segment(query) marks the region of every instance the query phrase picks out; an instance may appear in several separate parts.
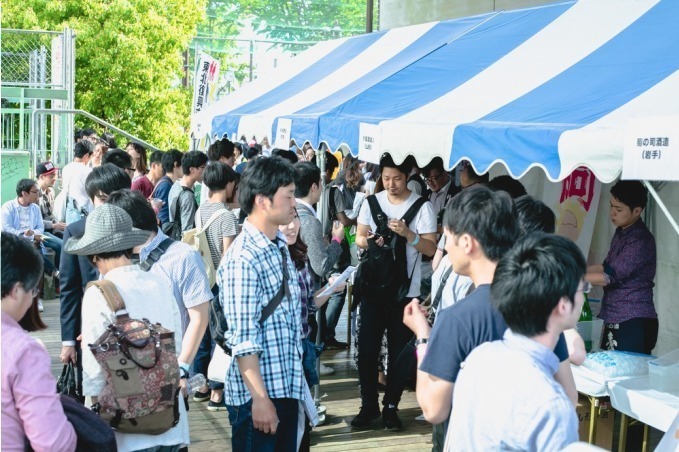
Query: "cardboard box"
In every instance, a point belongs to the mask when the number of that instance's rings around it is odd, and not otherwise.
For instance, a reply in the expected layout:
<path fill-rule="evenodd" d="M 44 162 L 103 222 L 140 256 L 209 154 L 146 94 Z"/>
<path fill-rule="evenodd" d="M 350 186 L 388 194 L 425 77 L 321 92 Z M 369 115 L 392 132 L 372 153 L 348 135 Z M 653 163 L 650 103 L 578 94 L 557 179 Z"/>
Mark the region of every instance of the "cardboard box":
<path fill-rule="evenodd" d="M 597 421 L 596 436 L 594 444 L 599 447 L 608 450 L 612 449 L 614 422 L 614 410 L 610 408 L 608 409 L 597 409 L 598 417 Z M 580 395 L 576 411 L 578 420 L 579 436 L 580 441 L 588 442 L 591 416 L 590 402 L 587 397 Z"/>

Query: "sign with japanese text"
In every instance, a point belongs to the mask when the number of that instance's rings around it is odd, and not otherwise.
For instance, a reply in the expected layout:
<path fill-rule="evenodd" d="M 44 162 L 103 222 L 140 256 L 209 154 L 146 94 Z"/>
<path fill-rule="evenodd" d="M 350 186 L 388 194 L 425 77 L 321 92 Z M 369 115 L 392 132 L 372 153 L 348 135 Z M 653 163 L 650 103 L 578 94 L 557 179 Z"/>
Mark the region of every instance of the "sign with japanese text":
<path fill-rule="evenodd" d="M 379 125 L 367 123 L 360 123 L 359 128 L 359 145 L 358 149 L 359 159 L 371 163 L 379 164 L 379 160 L 382 153 L 381 148 L 381 143 L 379 131 Z"/>
<path fill-rule="evenodd" d="M 667 116 L 663 117 L 639 118 L 628 120 L 625 138 L 622 171 L 622 179 L 669 181 L 679 181 L 679 120 L 679 116 Z"/>
<path fill-rule="evenodd" d="M 194 80 L 193 113 L 199 112 L 215 100 L 217 88 L 217 84 L 219 77 L 219 69 L 220 65 L 219 61 L 213 58 L 204 52 L 200 52 L 196 66 Z"/>
<path fill-rule="evenodd" d="M 275 148 L 287 150 L 290 149 L 291 128 L 292 124 L 292 120 L 288 118 L 278 118 L 277 127 L 274 145 Z"/>
<path fill-rule="evenodd" d="M 584 255 L 588 256 L 594 230 L 601 191 L 601 183 L 597 180 L 592 171 L 585 167 L 578 167 L 566 179 L 557 183 L 546 182 L 543 195 L 543 202 L 553 209 L 556 215 L 556 234 L 569 238 L 579 246 Z"/>

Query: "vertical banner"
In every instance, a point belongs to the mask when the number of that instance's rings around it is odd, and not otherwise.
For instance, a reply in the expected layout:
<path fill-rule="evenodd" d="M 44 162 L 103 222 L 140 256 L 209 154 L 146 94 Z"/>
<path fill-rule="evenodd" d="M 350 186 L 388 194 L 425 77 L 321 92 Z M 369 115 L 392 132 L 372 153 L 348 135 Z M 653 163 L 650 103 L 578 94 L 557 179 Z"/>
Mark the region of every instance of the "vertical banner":
<path fill-rule="evenodd" d="M 565 179 L 558 183 L 546 182 L 543 194 L 543 202 L 554 210 L 556 217 L 556 234 L 569 238 L 579 246 L 584 256 L 588 256 L 593 234 L 601 191 L 601 182 L 597 180 L 592 171 L 584 167 L 579 167 Z"/>
<path fill-rule="evenodd" d="M 194 81 L 193 109 L 191 110 L 194 114 L 199 112 L 215 100 L 218 79 L 220 62 L 203 52 L 199 52 L 197 60 Z"/>

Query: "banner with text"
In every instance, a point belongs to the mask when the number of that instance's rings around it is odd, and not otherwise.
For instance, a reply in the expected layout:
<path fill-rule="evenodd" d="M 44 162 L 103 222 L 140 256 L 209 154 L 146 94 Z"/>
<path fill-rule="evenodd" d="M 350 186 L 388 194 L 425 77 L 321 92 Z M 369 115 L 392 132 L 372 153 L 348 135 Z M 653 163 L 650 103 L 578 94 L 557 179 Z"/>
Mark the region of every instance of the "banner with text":
<path fill-rule="evenodd" d="M 597 180 L 593 172 L 585 167 L 580 167 L 572 172 L 570 176 L 558 183 L 545 182 L 542 201 L 556 213 L 556 234 L 569 238 L 579 246 L 585 257 L 588 256 L 593 234 L 601 192 L 601 182 Z"/>
<path fill-rule="evenodd" d="M 359 128 L 359 140 L 358 155 L 359 159 L 368 162 L 378 164 L 382 153 L 381 150 L 380 130 L 379 125 L 367 123 L 360 123 Z"/>
<path fill-rule="evenodd" d="M 204 52 L 199 52 L 196 67 L 194 80 L 193 113 L 199 112 L 215 100 L 219 75 L 220 62 Z"/>
<path fill-rule="evenodd" d="M 667 116 L 665 117 L 637 118 L 628 121 L 625 138 L 622 173 L 622 179 L 650 180 L 659 181 L 679 181 L 679 133 L 679 116 Z"/>

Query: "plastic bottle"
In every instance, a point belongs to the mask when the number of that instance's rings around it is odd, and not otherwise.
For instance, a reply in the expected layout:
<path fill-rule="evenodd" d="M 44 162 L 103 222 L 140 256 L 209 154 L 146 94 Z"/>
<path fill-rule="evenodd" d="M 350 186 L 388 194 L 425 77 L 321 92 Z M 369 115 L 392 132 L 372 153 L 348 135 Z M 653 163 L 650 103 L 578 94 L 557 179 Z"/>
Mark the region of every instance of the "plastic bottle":
<path fill-rule="evenodd" d="M 207 385 L 207 380 L 203 374 L 197 373 L 187 379 L 187 388 L 189 393 L 192 394 L 196 392 L 199 389 Z"/>
<path fill-rule="evenodd" d="M 584 301 L 579 320 L 579 322 L 587 321 L 590 322 L 593 320 L 593 317 L 589 303 L 587 294 L 584 294 Z M 592 350 L 592 346 L 591 331 L 588 337 L 583 337 L 585 345 L 586 352 L 590 352 Z"/>

